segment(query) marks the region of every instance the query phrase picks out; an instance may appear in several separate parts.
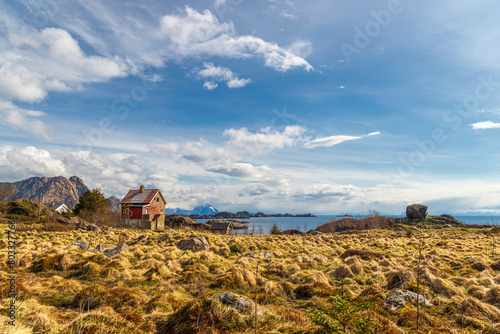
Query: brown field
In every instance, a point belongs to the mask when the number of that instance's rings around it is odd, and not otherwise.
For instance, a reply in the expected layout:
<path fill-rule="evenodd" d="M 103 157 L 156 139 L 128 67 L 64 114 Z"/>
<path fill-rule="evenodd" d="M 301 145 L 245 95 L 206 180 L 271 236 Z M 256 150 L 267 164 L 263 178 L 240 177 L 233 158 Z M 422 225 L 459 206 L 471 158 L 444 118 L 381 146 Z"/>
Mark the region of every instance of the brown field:
<path fill-rule="evenodd" d="M 426 230 L 412 233 L 377 230 L 318 236 L 248 235 L 217 235 L 186 230 L 167 230 L 172 236 L 159 245 L 157 240 L 163 233 L 150 231 L 114 228 L 100 232 L 84 231 L 46 232 L 17 230 L 16 235 L 22 241 L 17 247 L 18 267 L 12 272 L 7 265 L 7 236 L 8 224 L 0 224 L 1 275 L 0 333 L 255 333 L 255 310 L 241 313 L 211 298 L 215 293 L 232 292 L 257 301 L 258 333 L 326 333 L 325 329 L 312 321 L 313 310 L 331 307 L 332 297 L 344 295 L 345 309 L 365 304 L 351 315 L 339 315 L 347 323 L 346 332 L 354 333 L 354 320 L 372 319 L 364 333 L 416 333 L 417 306 L 410 303 L 392 314 L 383 308 L 383 302 L 388 293 L 395 289 L 421 291 L 434 306 L 419 309 L 421 333 L 500 333 L 500 258 L 493 254 L 494 234 L 485 234 L 482 230 L 466 229 Z M 128 246 L 127 250 L 110 259 L 98 252 L 83 251 L 77 246 L 67 247 L 75 240 L 87 241 L 92 249 L 103 243 L 131 242 L 141 234 L 148 234 L 151 242 Z M 177 241 L 194 236 L 205 236 L 210 246 L 209 250 L 195 253 L 176 249 Z M 9 287 L 8 278 L 16 274 L 17 302 L 16 327 L 8 325 Z M 419 239 L 421 243 L 421 276 L 417 286 L 417 268 L 419 264 Z M 348 279 L 341 287 L 339 280 Z M 266 257 L 264 252 L 269 252 L 274 255 Z"/>

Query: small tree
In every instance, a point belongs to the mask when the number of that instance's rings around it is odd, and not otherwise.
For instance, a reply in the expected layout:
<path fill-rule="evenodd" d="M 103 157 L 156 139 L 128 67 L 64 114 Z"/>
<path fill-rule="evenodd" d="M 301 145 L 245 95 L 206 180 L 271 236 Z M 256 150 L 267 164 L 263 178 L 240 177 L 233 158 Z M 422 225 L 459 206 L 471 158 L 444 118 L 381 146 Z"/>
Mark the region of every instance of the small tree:
<path fill-rule="evenodd" d="M 110 203 L 104 196 L 101 192 L 100 188 L 96 188 L 92 190 L 86 190 L 80 198 L 79 203 L 75 206 L 74 213 L 83 218 L 102 216 L 106 214 L 110 207 Z"/>
<path fill-rule="evenodd" d="M 349 333 L 353 331 L 356 333 L 373 333 L 373 327 L 375 320 L 359 316 L 359 313 L 369 308 L 371 305 L 365 302 L 359 303 L 347 297 L 345 294 L 344 286 L 350 282 L 347 280 L 337 282 L 341 285 L 340 295 L 333 296 L 329 296 L 330 302 L 326 305 L 316 309 L 309 309 L 308 312 L 309 316 L 314 323 L 320 326 L 329 333 Z"/>
<path fill-rule="evenodd" d="M 275 222 L 272 226 L 271 231 L 270 229 L 270 234 L 273 235 L 279 235 L 281 234 L 281 230 L 280 229 L 276 223 Z"/>

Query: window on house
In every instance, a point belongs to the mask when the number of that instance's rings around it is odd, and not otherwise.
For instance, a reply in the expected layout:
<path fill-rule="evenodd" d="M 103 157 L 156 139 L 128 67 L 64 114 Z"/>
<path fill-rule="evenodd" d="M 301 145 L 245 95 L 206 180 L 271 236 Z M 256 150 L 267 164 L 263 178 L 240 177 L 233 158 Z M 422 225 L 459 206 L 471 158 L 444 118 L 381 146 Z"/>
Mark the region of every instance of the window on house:
<path fill-rule="evenodd" d="M 149 213 L 149 209 L 147 207 L 145 210 L 146 215 L 147 214 Z"/>

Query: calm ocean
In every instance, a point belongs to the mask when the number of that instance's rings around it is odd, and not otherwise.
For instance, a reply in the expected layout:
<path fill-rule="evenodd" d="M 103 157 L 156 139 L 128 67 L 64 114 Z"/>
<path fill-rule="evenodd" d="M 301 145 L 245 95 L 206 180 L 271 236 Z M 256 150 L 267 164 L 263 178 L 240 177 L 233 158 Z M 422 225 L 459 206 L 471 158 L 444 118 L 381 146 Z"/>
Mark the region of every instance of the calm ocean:
<path fill-rule="evenodd" d="M 269 234 L 273 224 L 276 223 L 281 230 L 298 229 L 301 231 L 307 231 L 315 228 L 327 222 L 333 218 L 336 220 L 343 218 L 342 216 L 328 215 L 319 215 L 315 217 L 264 217 L 245 219 L 243 221 L 248 221 L 249 230 L 246 230 L 248 232 L 255 228 L 255 233 Z M 453 215 L 457 220 L 466 224 L 476 225 L 479 224 L 492 224 L 492 215 L 458 215 Z M 493 215 L 493 223 L 499 225 L 500 225 L 500 215 Z M 198 219 L 197 223 L 204 223 L 208 221 L 207 219 Z M 354 218 L 363 218 L 366 216 L 354 216 Z M 236 230 L 236 232 L 240 233 L 244 232 L 245 230 Z M 404 217 L 395 215 L 394 217 Z"/>

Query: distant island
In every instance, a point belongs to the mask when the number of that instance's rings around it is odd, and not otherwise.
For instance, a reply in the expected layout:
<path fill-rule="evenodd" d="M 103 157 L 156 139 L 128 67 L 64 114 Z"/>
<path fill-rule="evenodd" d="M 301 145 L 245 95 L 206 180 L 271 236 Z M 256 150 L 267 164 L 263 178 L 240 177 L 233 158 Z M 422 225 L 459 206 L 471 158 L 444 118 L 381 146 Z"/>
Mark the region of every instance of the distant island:
<path fill-rule="evenodd" d="M 257 214 L 252 214 L 247 211 L 240 211 L 236 213 L 224 212 L 218 212 L 214 214 L 205 215 L 193 214 L 186 215 L 193 219 L 245 219 L 263 217 L 317 217 L 311 213 L 303 214 L 292 214 L 288 213 L 282 214 L 281 213 L 275 214 L 268 214 L 261 212 L 255 213 Z"/>
<path fill-rule="evenodd" d="M 246 219 L 260 217 L 317 217 L 311 213 L 303 214 L 293 214 L 287 213 L 283 214 L 279 213 L 275 214 L 268 214 L 261 212 L 253 214 L 247 211 L 239 211 L 235 213 L 227 212 L 225 211 L 221 212 L 211 205 L 207 203 L 204 205 L 196 206 L 193 210 L 189 210 L 178 208 L 166 208 L 164 212 L 168 215 L 180 215 L 187 216 L 193 219 Z"/>

